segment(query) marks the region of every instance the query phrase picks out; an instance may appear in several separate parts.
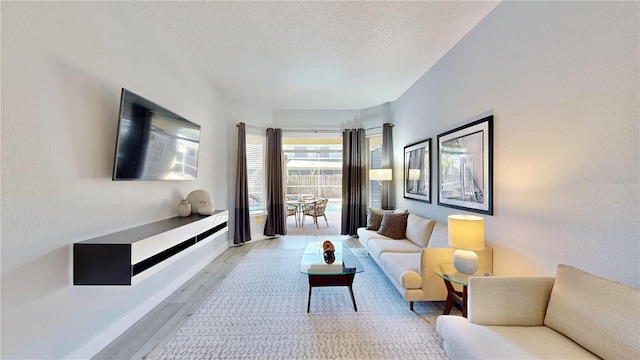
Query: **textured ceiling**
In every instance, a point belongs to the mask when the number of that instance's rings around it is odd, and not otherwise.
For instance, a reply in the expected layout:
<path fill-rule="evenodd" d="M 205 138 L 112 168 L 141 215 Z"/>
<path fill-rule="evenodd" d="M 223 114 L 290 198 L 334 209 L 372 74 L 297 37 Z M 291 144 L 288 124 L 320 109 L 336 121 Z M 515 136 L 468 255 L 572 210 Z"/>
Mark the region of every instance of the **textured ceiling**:
<path fill-rule="evenodd" d="M 201 70 L 228 98 L 276 109 L 361 109 L 395 100 L 403 93 L 496 6 L 498 2 L 463 2 L 453 1 L 431 2 L 206 2 L 135 2 L 129 4 Z"/>

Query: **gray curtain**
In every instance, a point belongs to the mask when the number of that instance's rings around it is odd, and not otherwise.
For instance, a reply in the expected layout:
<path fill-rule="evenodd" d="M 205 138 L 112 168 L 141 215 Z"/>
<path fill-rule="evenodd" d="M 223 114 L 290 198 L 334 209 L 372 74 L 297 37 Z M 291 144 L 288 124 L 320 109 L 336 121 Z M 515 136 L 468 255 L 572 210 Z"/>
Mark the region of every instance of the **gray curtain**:
<path fill-rule="evenodd" d="M 266 203 L 267 215 L 264 232 L 264 236 L 286 235 L 286 214 L 285 191 L 283 176 L 283 165 L 284 167 L 282 144 L 282 130 L 278 129 L 268 128 L 266 134 L 266 157 L 265 166 L 266 188 Z"/>
<path fill-rule="evenodd" d="M 342 214 L 341 235 L 356 235 L 359 227 L 366 226 L 367 194 L 366 178 L 367 160 L 367 150 L 365 133 L 365 129 L 348 129 L 343 131 L 343 160 L 342 183 Z"/>
<path fill-rule="evenodd" d="M 238 130 L 237 170 L 236 177 L 235 207 L 234 216 L 235 214 L 234 233 L 234 244 L 242 244 L 251 239 L 249 208 L 248 181 L 246 154 L 246 133 L 245 124 L 241 122 L 237 124 Z"/>
<path fill-rule="evenodd" d="M 383 126 L 383 139 L 382 152 L 381 167 L 384 169 L 393 169 L 393 142 L 392 131 L 393 125 L 386 122 Z M 392 181 L 383 181 L 381 187 L 381 209 L 393 209 L 395 205 L 393 178 Z"/>

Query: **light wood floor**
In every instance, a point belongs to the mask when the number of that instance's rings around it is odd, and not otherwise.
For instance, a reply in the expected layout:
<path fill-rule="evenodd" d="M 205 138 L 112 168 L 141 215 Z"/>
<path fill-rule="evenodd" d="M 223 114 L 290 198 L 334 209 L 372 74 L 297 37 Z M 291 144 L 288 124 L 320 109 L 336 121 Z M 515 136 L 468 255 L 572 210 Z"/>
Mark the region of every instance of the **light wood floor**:
<path fill-rule="evenodd" d="M 181 327 L 191 314 L 196 311 L 216 287 L 236 266 L 249 250 L 257 248 L 275 248 L 304 249 L 309 242 L 337 238 L 333 236 L 314 237 L 310 236 L 287 236 L 279 238 L 250 242 L 242 246 L 230 248 L 209 264 L 196 275 L 109 345 L 96 355 L 93 359 L 153 359 Z M 343 242 L 349 247 L 353 248 L 362 247 L 356 238 L 349 238 Z"/>

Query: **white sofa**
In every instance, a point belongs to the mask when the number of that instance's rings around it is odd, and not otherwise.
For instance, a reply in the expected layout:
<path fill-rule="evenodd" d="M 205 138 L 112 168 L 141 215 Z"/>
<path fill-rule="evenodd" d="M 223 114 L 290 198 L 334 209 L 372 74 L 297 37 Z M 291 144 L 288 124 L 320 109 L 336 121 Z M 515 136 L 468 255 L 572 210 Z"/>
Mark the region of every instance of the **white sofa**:
<path fill-rule="evenodd" d="M 474 277 L 470 279 L 468 290 L 468 319 L 455 316 L 440 316 L 437 321 L 437 331 L 443 337 L 445 350 L 451 359 L 640 359 L 640 291 L 616 282 L 595 276 L 567 265 L 559 265 L 555 278 Z"/>
<path fill-rule="evenodd" d="M 455 249 L 448 246 L 448 234 L 447 225 L 430 219 L 426 219 L 413 213 L 409 213 L 406 222 L 406 228 L 404 232 L 404 238 L 396 239 L 379 234 L 377 230 L 368 230 L 364 227 L 357 230 L 359 241 L 401 294 L 408 302 L 412 311 L 414 301 L 445 301 L 447 296 L 447 291 L 443 280 L 435 274 L 433 270 L 436 265 L 444 263 L 451 263 Z M 479 268 L 493 272 L 492 250 L 489 246 L 478 252 Z"/>

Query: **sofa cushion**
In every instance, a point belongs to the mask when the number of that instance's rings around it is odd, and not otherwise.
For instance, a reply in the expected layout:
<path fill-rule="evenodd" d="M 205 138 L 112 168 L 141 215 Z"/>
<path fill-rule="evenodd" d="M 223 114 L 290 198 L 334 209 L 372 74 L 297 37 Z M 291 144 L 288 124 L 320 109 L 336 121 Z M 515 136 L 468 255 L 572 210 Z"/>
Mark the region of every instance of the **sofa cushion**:
<path fill-rule="evenodd" d="M 362 227 L 357 229 L 357 232 L 360 243 L 366 248 L 368 249 L 369 247 L 368 243 L 370 239 L 376 238 L 381 239 L 385 239 L 392 240 L 392 239 L 382 235 L 378 234 L 377 231 L 371 230 L 366 230 L 366 228 Z"/>
<path fill-rule="evenodd" d="M 392 212 L 389 210 L 390 211 L 385 210 L 368 208 L 367 215 L 367 224 L 366 229 L 369 230 L 375 230 L 375 231 L 379 230 L 382 220 L 384 213 L 388 212 Z"/>
<path fill-rule="evenodd" d="M 449 247 L 448 242 L 448 228 L 446 223 L 438 222 L 434 224 L 428 244 L 428 248 L 440 248 Z"/>
<path fill-rule="evenodd" d="M 495 276 L 488 277 L 478 276 L 469 278 L 468 295 L 468 318 L 470 322 L 480 325 L 525 326 L 544 326 L 544 318 L 555 279 L 551 277 L 513 277 Z"/>
<path fill-rule="evenodd" d="M 557 270 L 556 278 L 552 290 L 544 322 L 545 325 L 563 334 L 600 357 L 607 359 L 640 358 L 640 348 L 637 343 L 640 338 L 640 324 L 638 320 L 640 305 L 640 291 L 616 282 L 596 276 L 567 265 L 559 264 Z"/>
<path fill-rule="evenodd" d="M 391 239 L 381 239 L 373 238 L 368 241 L 369 251 L 370 255 L 376 258 L 380 258 L 381 253 L 391 252 L 398 253 L 421 253 L 422 248 L 416 245 L 412 242 L 405 239 L 401 240 Z"/>
<path fill-rule="evenodd" d="M 561 334 L 545 326 L 484 326 L 474 324 L 459 316 L 448 315 L 437 317 L 437 332 L 443 337 L 445 350 L 451 359 L 571 359 L 597 359 L 597 357 Z"/>
<path fill-rule="evenodd" d="M 390 213 L 384 213 L 381 225 L 377 233 L 396 239 L 404 239 L 407 225 L 407 220 L 409 213 L 402 213 L 398 214 Z"/>
<path fill-rule="evenodd" d="M 417 245 L 423 247 L 427 247 L 435 222 L 434 220 L 426 219 L 419 216 L 415 214 L 410 213 L 407 218 L 406 231 L 406 238 L 410 240 Z"/>
<path fill-rule="evenodd" d="M 387 252 L 380 255 L 380 262 L 386 271 L 388 275 L 394 279 L 406 289 L 420 289 L 423 284 L 422 277 L 419 275 L 418 270 L 420 265 L 421 257 L 421 253 L 399 253 Z"/>

